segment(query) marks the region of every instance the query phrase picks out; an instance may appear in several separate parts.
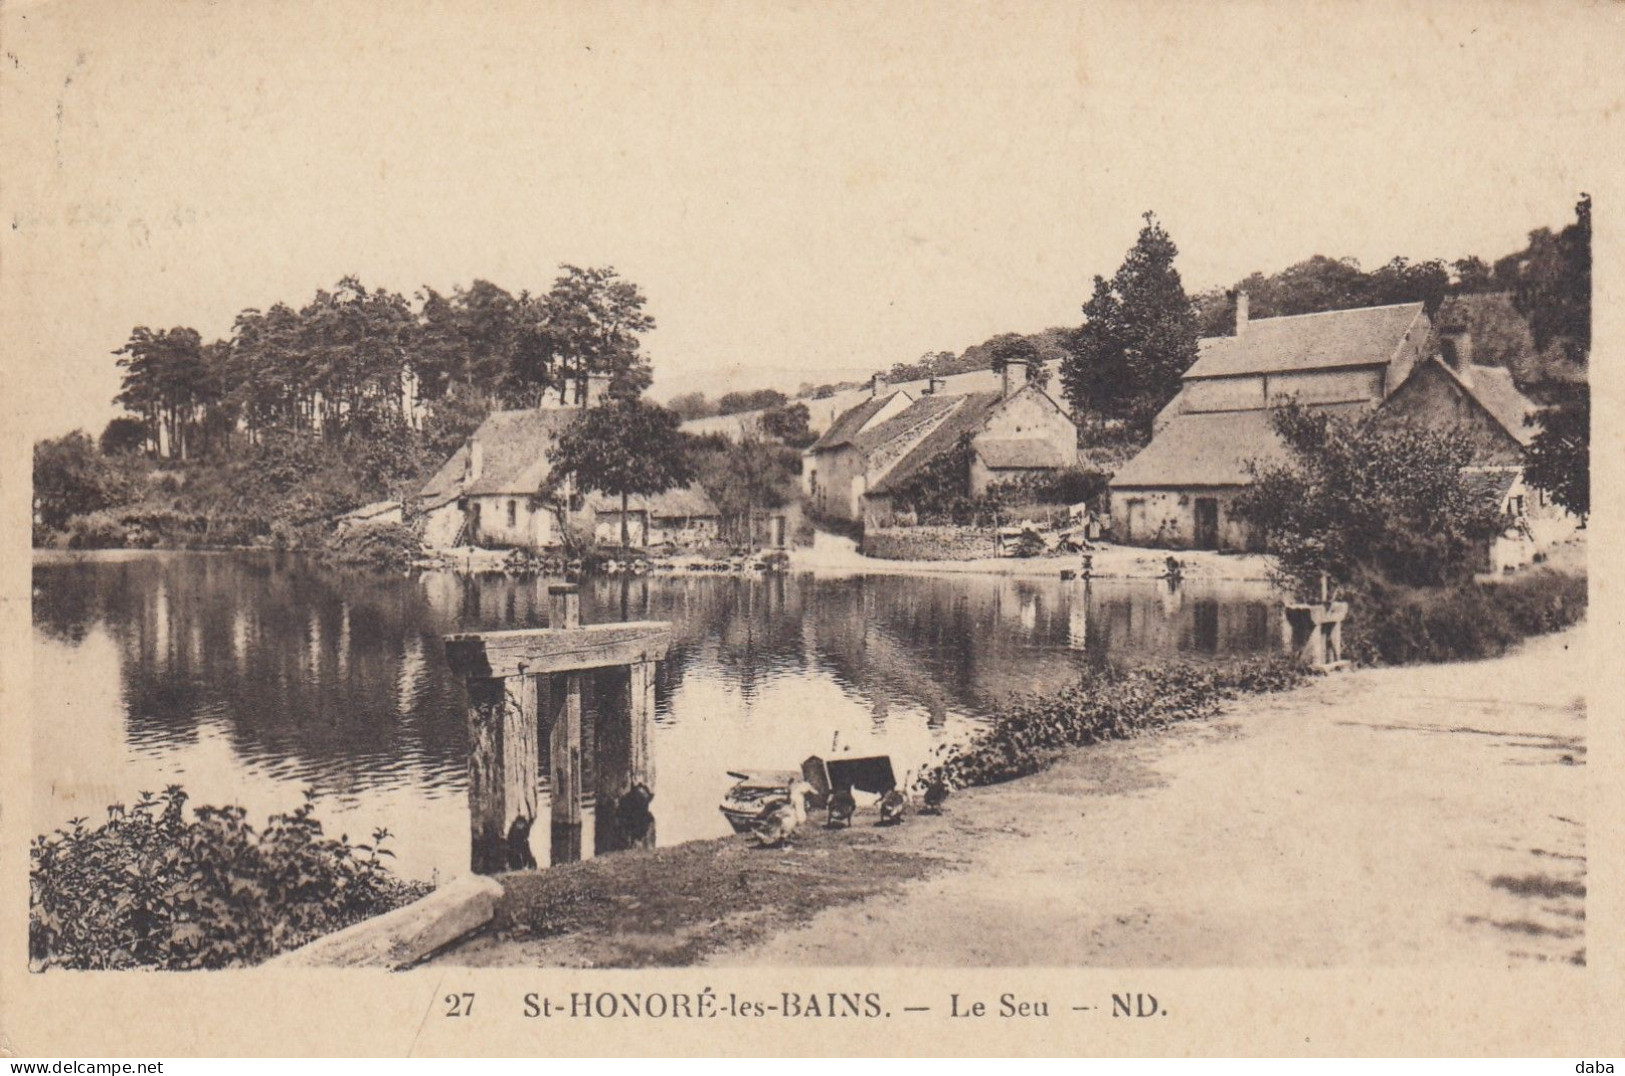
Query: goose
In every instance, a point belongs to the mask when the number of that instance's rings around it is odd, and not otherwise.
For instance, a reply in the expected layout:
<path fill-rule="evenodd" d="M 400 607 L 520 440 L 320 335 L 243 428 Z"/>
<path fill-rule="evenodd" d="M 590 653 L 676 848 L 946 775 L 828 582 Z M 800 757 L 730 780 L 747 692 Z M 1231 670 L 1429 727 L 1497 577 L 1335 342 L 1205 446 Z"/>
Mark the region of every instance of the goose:
<path fill-rule="evenodd" d="M 932 777 L 927 781 L 923 794 L 923 804 L 922 813 L 940 814 L 944 803 L 951 791 L 949 786 L 940 774 Z"/>
<path fill-rule="evenodd" d="M 845 787 L 834 790 L 828 801 L 828 827 L 833 828 L 839 824 L 849 827 L 856 809 L 856 802 L 850 787 Z"/>
<path fill-rule="evenodd" d="M 753 831 L 752 836 L 761 848 L 783 847 L 799 826 L 806 821 L 806 798 L 814 794 L 812 786 L 804 781 L 798 781 L 789 786 L 789 802 L 776 805 L 764 812 Z"/>
<path fill-rule="evenodd" d="M 894 825 L 900 823 L 903 819 L 908 799 L 902 789 L 895 786 L 886 792 L 879 802 L 880 818 L 876 825 Z M 908 781 L 905 777 L 905 788 Z"/>
<path fill-rule="evenodd" d="M 655 821 L 649 808 L 655 795 L 646 783 L 640 781 L 634 783 L 626 793 L 620 797 L 616 804 L 616 821 L 623 836 L 633 842 L 642 841 L 648 834 Z"/>

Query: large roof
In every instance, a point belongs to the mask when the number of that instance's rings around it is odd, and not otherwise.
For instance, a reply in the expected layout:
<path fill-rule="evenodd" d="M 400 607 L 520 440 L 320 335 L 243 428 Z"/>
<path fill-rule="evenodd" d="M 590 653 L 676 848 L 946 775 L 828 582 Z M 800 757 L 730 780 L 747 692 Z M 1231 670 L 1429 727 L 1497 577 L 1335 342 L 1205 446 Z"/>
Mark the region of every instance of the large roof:
<path fill-rule="evenodd" d="M 1038 469 L 1065 468 L 1077 460 L 1068 460 L 1062 448 L 1049 440 L 1036 438 L 992 438 L 976 441 L 976 451 L 985 465 L 991 469 Z"/>
<path fill-rule="evenodd" d="M 535 494 L 550 474 L 549 458 L 556 435 L 563 432 L 580 413 L 579 409 L 552 409 L 500 410 L 489 415 L 470 439 L 481 443 L 481 475 L 471 483 L 464 482 L 470 448 L 465 442 L 418 492 L 421 507 L 431 509 L 463 495 Z"/>
<path fill-rule="evenodd" d="M 1003 398 L 1000 392 L 985 392 L 958 396 L 926 396 L 907 411 L 870 432 L 875 433 L 893 422 L 899 422 L 922 403 L 933 401 L 953 408 L 945 418 L 910 450 L 869 490 L 871 494 L 892 494 L 928 463 L 954 446 L 963 435 L 975 432 Z"/>
<path fill-rule="evenodd" d="M 1286 461 L 1286 448 L 1272 428 L 1270 410 L 1182 414 L 1173 418 L 1141 452 L 1119 469 L 1109 484 L 1114 488 L 1138 488 L 1236 486 L 1251 484 L 1248 463 L 1269 464 Z M 1316 409 L 1336 413 L 1356 413 L 1366 410 L 1364 403 Z"/>
<path fill-rule="evenodd" d="M 1204 338 L 1199 343 L 1199 359 L 1185 372 L 1186 379 L 1390 363 L 1409 333 L 1417 331 L 1424 304 L 1413 303 L 1252 320 L 1238 336 Z"/>
<path fill-rule="evenodd" d="M 808 450 L 814 452 L 837 448 L 851 443 L 866 423 L 888 404 L 896 392 L 872 396 L 841 413 L 819 439 Z"/>

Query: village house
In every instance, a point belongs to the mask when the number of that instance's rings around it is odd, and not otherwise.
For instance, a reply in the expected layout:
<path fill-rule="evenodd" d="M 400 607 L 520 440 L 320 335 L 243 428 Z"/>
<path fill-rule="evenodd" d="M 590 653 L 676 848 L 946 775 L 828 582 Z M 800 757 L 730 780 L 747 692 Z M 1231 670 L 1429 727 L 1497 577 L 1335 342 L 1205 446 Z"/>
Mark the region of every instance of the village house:
<path fill-rule="evenodd" d="M 562 545 L 559 508 L 545 495 L 552 472 L 550 457 L 556 438 L 600 395 L 608 380 L 592 374 L 578 404 L 493 412 L 417 493 L 417 507 L 424 520 L 424 544 L 440 548 L 464 545 L 504 548 L 546 549 Z M 631 497 L 627 511 L 635 545 L 662 544 L 716 535 L 718 511 L 701 488 L 694 486 L 651 498 Z M 613 530 L 607 541 L 620 541 L 620 498 L 576 495 L 567 488 L 560 491 L 570 524 L 601 537 Z"/>
<path fill-rule="evenodd" d="M 884 380 L 878 378 L 871 398 L 844 412 L 805 454 L 804 483 L 809 500 L 820 513 L 880 526 L 893 522 L 902 506 L 897 498 L 923 469 L 966 443 L 968 450 L 964 475 L 955 476 L 967 496 L 981 496 L 993 483 L 1074 466 L 1078 461 L 1077 430 L 1068 413 L 1037 385 L 1029 382 L 1025 365 L 1011 362 L 1001 373 L 998 391 L 951 394 L 942 391 L 943 381 L 933 378 L 916 400 L 901 393 L 886 393 Z"/>
<path fill-rule="evenodd" d="M 1180 391 L 1157 417 L 1151 442 L 1115 474 L 1110 484 L 1113 533 L 1123 543 L 1174 548 L 1257 550 L 1261 543 L 1253 528 L 1231 514 L 1232 500 L 1251 483 L 1251 468 L 1285 462 L 1288 452 L 1271 426 L 1269 407 L 1288 398 L 1320 411 L 1352 416 L 1378 409 L 1395 419 L 1465 427 L 1475 441 L 1475 470 L 1485 473 L 1485 493 L 1500 498 L 1509 513 L 1509 534 L 1531 533 L 1486 551 L 1484 560 L 1502 565 L 1527 558 L 1573 525 L 1542 497 L 1534 507 L 1539 526 L 1521 522 L 1532 508 L 1522 490 L 1523 450 L 1535 431 L 1527 422 L 1537 407 L 1517 390 L 1507 370 L 1473 364 L 1470 332 L 1455 324 L 1436 330 L 1419 302 L 1249 321 L 1246 294 L 1238 295 L 1236 335 L 1200 340 L 1198 359 L 1185 374 Z"/>

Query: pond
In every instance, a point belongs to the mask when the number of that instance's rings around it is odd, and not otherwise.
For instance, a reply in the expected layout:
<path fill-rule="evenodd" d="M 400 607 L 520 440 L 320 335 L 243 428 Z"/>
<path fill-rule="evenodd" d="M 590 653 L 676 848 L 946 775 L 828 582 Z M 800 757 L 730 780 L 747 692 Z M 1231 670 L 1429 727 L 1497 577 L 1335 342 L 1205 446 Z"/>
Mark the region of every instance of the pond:
<path fill-rule="evenodd" d="M 548 579 L 432 573 L 408 576 L 336 571 L 294 553 L 36 553 L 33 568 L 33 804 L 36 833 L 80 816 L 99 822 L 107 806 L 179 782 L 197 804 L 241 803 L 257 825 L 312 790 L 329 831 L 365 841 L 375 827 L 388 826 L 401 872 L 426 879 L 468 869 L 464 692 L 446 667 L 439 636 L 460 631 L 546 626 Z M 890 753 L 899 775 L 924 763 L 936 747 L 971 733 L 1006 695 L 1066 685 L 1093 661 L 1259 653 L 1278 645 L 1274 598 L 1265 584 L 1131 581 L 1062 582 L 1056 579 L 913 575 L 591 578 L 581 586 L 583 623 L 652 618 L 674 623 L 674 644 L 658 675 L 651 748 L 656 776 L 654 811 L 661 844 L 728 834 L 717 806 L 733 768 L 787 769 L 835 744 L 857 754 Z M 546 838 L 531 842 L 545 858 Z"/>

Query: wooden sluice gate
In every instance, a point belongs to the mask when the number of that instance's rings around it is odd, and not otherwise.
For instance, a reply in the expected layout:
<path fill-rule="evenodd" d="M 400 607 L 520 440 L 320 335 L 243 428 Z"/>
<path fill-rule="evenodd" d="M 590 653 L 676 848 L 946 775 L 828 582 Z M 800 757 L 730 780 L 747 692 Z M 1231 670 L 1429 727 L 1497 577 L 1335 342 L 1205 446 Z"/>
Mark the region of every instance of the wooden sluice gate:
<path fill-rule="evenodd" d="M 655 704 L 655 663 L 665 658 L 671 641 L 671 624 L 652 621 L 582 626 L 578 591 L 572 584 L 549 587 L 549 628 L 448 635 L 444 641 L 448 664 L 466 684 L 472 869 L 477 875 L 537 866 L 530 845 L 530 831 L 537 818 L 542 760 L 547 759 L 551 797 L 551 863 L 579 861 L 582 852 L 583 802 L 589 774 L 594 788 L 594 852 L 601 853 L 654 844 L 655 828 L 648 808 L 655 787 L 649 735 Z"/>

